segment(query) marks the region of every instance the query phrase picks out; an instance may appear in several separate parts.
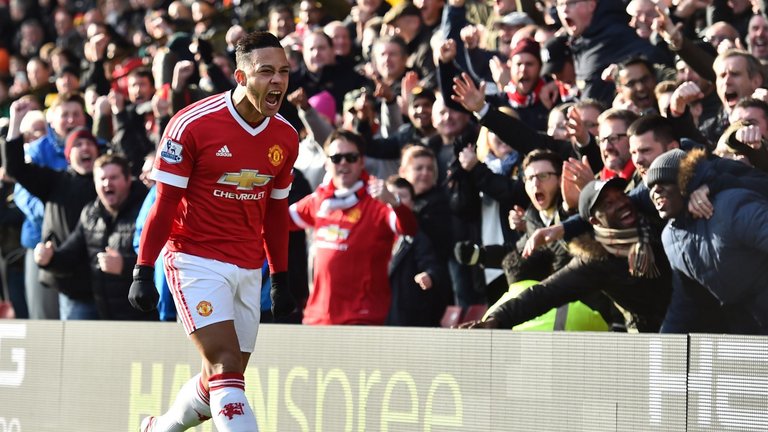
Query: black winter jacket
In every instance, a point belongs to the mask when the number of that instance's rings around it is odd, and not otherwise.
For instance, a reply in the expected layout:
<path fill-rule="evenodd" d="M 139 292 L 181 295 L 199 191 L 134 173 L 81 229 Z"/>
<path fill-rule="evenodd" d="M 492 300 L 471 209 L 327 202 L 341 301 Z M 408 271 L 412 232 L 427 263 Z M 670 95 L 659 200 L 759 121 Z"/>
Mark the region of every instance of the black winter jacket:
<path fill-rule="evenodd" d="M 142 313 L 132 307 L 128 301 L 128 293 L 132 278 L 132 271 L 137 259 L 133 246 L 133 239 L 137 216 L 147 192 L 146 186 L 135 180 L 131 185 L 129 196 L 116 216 L 112 216 L 97 199 L 89 204 L 82 210 L 78 224 L 61 246 L 56 249 L 48 268 L 61 271 L 76 265 L 81 262 L 87 262 L 90 269 L 90 277 L 96 305 L 101 319 L 113 320 L 158 320 L 157 311 Z M 106 247 L 117 250 L 123 258 L 122 274 L 115 275 L 102 272 L 98 264 L 97 254 L 104 251 Z"/>
<path fill-rule="evenodd" d="M 61 245 L 74 229 L 78 222 L 82 209 L 96 198 L 92 174 L 80 175 L 70 167 L 65 171 L 58 171 L 38 165 L 25 163 L 22 138 L 6 142 L 3 148 L 3 158 L 6 172 L 31 193 L 45 203 L 45 210 L 42 231 L 42 241 L 51 241 L 56 245 Z M 90 282 L 90 274 L 87 262 L 83 261 L 56 272 L 41 269 L 39 277 L 44 285 L 55 289 L 73 299 L 89 299 L 93 298 Z"/>

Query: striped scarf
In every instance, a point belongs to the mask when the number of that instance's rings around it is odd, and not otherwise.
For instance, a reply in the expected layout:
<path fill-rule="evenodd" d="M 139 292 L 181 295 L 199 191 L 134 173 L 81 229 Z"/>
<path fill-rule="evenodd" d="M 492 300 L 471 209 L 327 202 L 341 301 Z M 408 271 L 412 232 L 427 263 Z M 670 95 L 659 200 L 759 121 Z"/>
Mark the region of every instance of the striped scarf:
<path fill-rule="evenodd" d="M 327 216 L 333 210 L 345 210 L 355 206 L 367 193 L 366 187 L 369 176 L 366 171 L 362 171 L 360 179 L 348 189 L 337 189 L 330 178 L 327 178 L 325 182 L 319 186 L 315 193 L 319 196 L 322 200 L 317 212 L 318 216 Z"/>
<path fill-rule="evenodd" d="M 660 273 L 655 263 L 655 258 L 653 250 L 650 244 L 650 226 L 645 218 L 640 215 L 638 226 L 625 229 L 615 229 L 593 226 L 595 234 L 595 239 L 611 254 L 628 258 L 629 270 L 631 276 L 651 279 L 659 277 Z"/>
<path fill-rule="evenodd" d="M 539 99 L 539 94 L 545 84 L 544 79 L 539 79 L 533 91 L 526 95 L 519 93 L 515 85 L 511 83 L 506 87 L 506 92 L 511 106 L 516 109 L 529 107 L 535 105 Z"/>

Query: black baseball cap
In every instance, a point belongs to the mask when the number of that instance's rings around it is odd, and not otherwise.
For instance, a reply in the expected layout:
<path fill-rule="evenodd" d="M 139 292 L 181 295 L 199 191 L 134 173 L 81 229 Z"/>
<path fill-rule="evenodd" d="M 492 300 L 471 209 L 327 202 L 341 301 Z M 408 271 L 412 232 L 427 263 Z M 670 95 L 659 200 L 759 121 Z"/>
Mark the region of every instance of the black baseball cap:
<path fill-rule="evenodd" d="M 579 196 L 579 201 L 578 206 L 580 217 L 586 221 L 592 216 L 592 212 L 603 191 L 607 188 L 614 187 L 623 191 L 627 185 L 627 181 L 619 177 L 615 177 L 607 181 L 601 180 L 594 180 L 587 184 L 581 192 Z"/>
<path fill-rule="evenodd" d="M 414 103 L 415 100 L 420 98 L 427 99 L 433 103 L 435 102 L 436 98 L 435 94 L 431 89 L 420 86 L 416 86 L 409 95 L 408 101 L 409 105 Z"/>
<path fill-rule="evenodd" d="M 568 43 L 568 38 L 564 36 L 550 38 L 544 45 L 541 51 L 541 55 L 543 66 L 541 72 L 542 75 L 549 75 L 561 72 L 567 60 L 572 62 L 572 52 Z"/>

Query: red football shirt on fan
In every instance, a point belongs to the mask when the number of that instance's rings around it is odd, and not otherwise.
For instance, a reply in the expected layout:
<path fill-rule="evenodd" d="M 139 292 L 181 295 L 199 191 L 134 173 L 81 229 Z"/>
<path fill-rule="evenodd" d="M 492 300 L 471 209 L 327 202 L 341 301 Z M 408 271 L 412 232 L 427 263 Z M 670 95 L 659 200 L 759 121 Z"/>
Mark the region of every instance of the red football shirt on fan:
<path fill-rule="evenodd" d="M 416 231 L 416 220 L 411 210 L 404 206 L 393 208 L 373 198 L 366 193 L 361 196 L 360 201 L 351 208 L 322 211 L 323 199 L 320 193 L 316 192 L 291 205 L 290 212 L 293 224 L 300 228 L 313 228 L 315 253 L 314 268 L 314 288 L 305 307 L 303 323 L 313 325 L 348 324 L 384 325 L 389 310 L 391 301 L 388 267 L 396 235 L 414 235 Z"/>
<path fill-rule="evenodd" d="M 262 228 L 268 229 L 269 221 L 264 220 L 268 199 L 287 199 L 292 179 L 291 171 L 298 152 L 298 133 L 282 116 L 268 117 L 255 127 L 248 124 L 236 111 L 230 93 L 226 92 L 207 98 L 187 107 L 175 115 L 168 125 L 158 147 L 152 177 L 156 181 L 186 189 L 176 213 L 166 247 L 170 250 L 231 263 L 243 268 L 260 268 L 265 257 Z"/>

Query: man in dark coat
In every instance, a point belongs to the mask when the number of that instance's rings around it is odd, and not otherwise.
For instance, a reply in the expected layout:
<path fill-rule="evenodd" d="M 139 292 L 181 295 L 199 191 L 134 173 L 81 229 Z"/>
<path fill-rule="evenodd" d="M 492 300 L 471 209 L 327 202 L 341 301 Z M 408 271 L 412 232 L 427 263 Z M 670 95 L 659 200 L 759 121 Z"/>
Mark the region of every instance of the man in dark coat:
<path fill-rule="evenodd" d="M 146 187 L 139 180 L 131 181 L 129 164 L 125 158 L 115 155 L 105 155 L 98 158 L 94 164 L 93 176 L 98 198 L 83 209 L 78 224 L 70 235 L 58 248 L 50 242 L 39 243 L 35 249 L 35 260 L 41 267 L 59 271 L 73 267 L 79 262 L 86 261 L 90 264 L 91 283 L 97 308 L 100 318 L 112 320 L 158 320 L 157 311 L 141 312 L 131 306 L 128 301 L 128 293 L 132 280 L 132 271 L 136 261 L 136 254 L 133 248 L 133 238 L 137 216 L 147 192 Z"/>
<path fill-rule="evenodd" d="M 577 84 L 582 92 L 582 98 L 594 98 L 610 106 L 615 94 L 615 87 L 611 82 L 603 81 L 600 74 L 610 65 L 618 63 L 633 55 L 642 55 L 651 62 L 665 64 L 671 63 L 669 56 L 662 48 L 653 46 L 648 40 L 640 38 L 628 24 L 629 17 L 626 13 L 622 2 L 613 0 L 559 0 L 557 10 L 564 29 L 569 35 L 574 62 Z"/>
<path fill-rule="evenodd" d="M 695 218 L 688 212 L 686 200 L 689 193 L 702 184 L 709 171 L 721 172 L 714 165 L 730 161 L 707 160 L 703 151 L 693 151 L 688 155 L 680 150 L 671 150 L 658 157 L 651 165 L 646 178 L 654 205 L 662 218 L 670 220 L 662 232 L 662 241 L 675 278 L 673 299 L 663 327 L 665 332 L 768 333 L 768 272 L 763 270 L 768 260 L 768 196 L 740 188 L 724 190 L 713 196 L 711 218 Z"/>
<path fill-rule="evenodd" d="M 616 177 L 606 181 L 595 180 L 586 185 L 579 196 L 579 212 L 582 218 L 589 221 L 596 231 L 595 238 L 583 238 L 577 248 L 572 247 L 575 256 L 570 263 L 543 281 L 503 304 L 484 320 L 467 323 L 462 327 L 475 328 L 510 328 L 569 302 L 580 300 L 593 293 L 601 291 L 610 297 L 624 313 L 628 329 L 635 329 L 642 332 L 657 332 L 660 328 L 668 306 L 672 287 L 671 272 L 659 240 L 659 235 L 637 210 L 634 204 L 624 192 L 626 181 Z"/>

